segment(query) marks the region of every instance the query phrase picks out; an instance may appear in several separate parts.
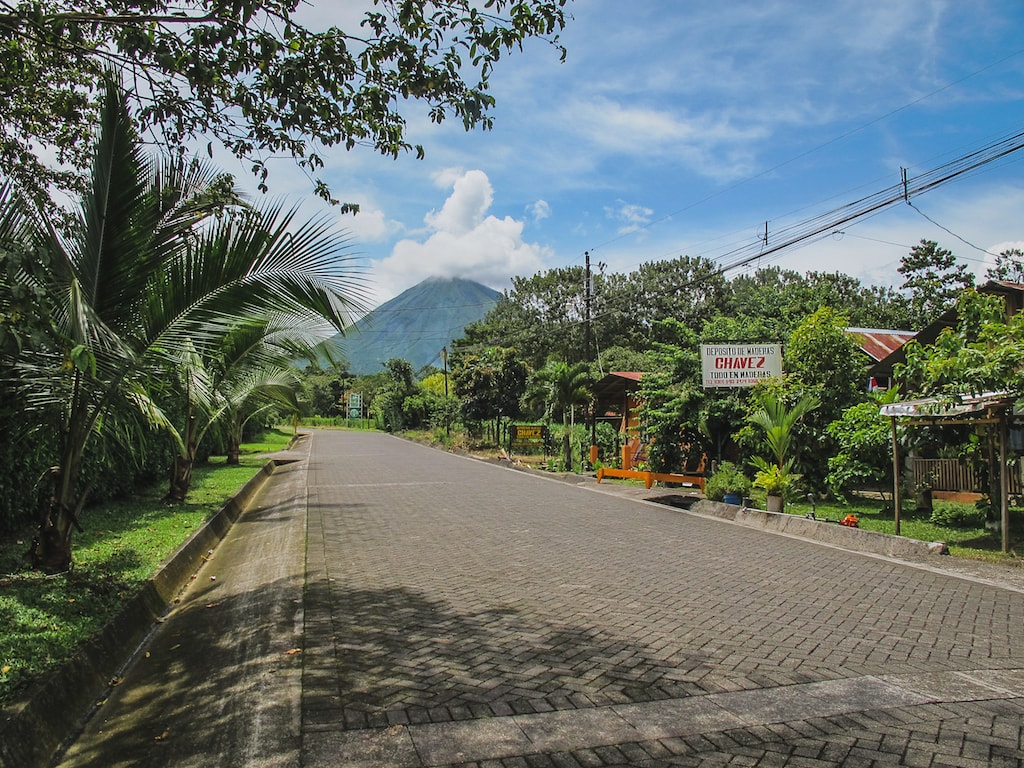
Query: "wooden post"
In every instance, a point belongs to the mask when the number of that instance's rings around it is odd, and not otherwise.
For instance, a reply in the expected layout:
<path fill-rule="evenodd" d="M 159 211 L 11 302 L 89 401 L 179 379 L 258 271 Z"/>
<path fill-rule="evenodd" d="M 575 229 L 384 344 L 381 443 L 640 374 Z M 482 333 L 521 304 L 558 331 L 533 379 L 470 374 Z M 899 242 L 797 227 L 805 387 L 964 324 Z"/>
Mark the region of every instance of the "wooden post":
<path fill-rule="evenodd" d="M 999 421 L 999 450 L 1000 472 L 1000 501 L 1001 523 L 1001 549 L 1003 553 L 1009 553 L 1009 504 L 1008 500 L 1009 492 L 1009 471 L 1007 463 L 1007 444 L 1008 440 L 1007 429 L 1007 421 L 1005 410 L 1002 410 Z"/>
<path fill-rule="evenodd" d="M 893 498 L 894 512 L 895 534 L 900 536 L 900 468 L 899 453 L 896 420 L 895 415 L 891 419 L 891 428 L 893 452 L 893 471 L 894 475 L 893 486 Z"/>

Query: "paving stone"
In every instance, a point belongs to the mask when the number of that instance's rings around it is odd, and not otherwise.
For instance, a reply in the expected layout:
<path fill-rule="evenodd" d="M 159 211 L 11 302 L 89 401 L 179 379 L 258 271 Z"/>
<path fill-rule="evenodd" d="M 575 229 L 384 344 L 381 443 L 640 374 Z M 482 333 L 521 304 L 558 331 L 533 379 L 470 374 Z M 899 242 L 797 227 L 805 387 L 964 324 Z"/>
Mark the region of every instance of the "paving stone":
<path fill-rule="evenodd" d="M 475 721 L 439 723 L 426 726 L 408 725 L 407 732 L 421 758 L 428 765 L 444 765 L 469 760 L 487 760 L 522 755 L 535 751 L 530 740 L 512 718 L 491 718 Z"/>
<path fill-rule="evenodd" d="M 302 765 L 306 768 L 331 768 L 342 764 L 348 768 L 382 768 L 387 765 L 396 768 L 414 768 L 421 765 L 420 757 L 407 731 L 402 727 L 365 731 L 334 731 L 303 734 Z"/>
<path fill-rule="evenodd" d="M 506 768 L 628 764 L 658 768 L 671 765 L 1024 765 L 1024 578 L 942 557 L 921 564 L 865 555 L 652 504 L 607 486 L 559 482 L 428 449 L 384 434 L 323 431 L 312 436 L 300 487 L 267 484 L 287 511 L 231 533 L 275 541 L 306 541 L 303 612 L 289 629 L 301 636 L 301 721 L 275 742 L 308 765 Z M 197 629 L 189 639 L 196 668 L 161 667 L 165 685 L 176 675 L 191 685 L 191 700 L 167 703 L 177 731 L 198 734 L 175 767 L 214 764 L 249 765 L 230 750 L 216 751 L 217 725 L 237 734 L 249 720 L 235 714 L 236 692 L 268 678 L 257 665 L 235 686 L 212 685 L 217 675 L 198 663 L 223 658 L 221 642 L 242 645 L 265 632 L 255 611 L 240 614 L 230 633 Z M 153 703 L 125 692 L 123 713 L 112 706 L 66 766 L 131 762 L 158 714 Z M 253 748 L 251 764 L 283 764 Z M 116 737 L 98 735 L 102 725 L 117 723 Z M 247 568 L 258 577 L 258 557 Z"/>
<path fill-rule="evenodd" d="M 603 742 L 655 744 L 660 755 L 755 759 L 767 764 L 781 756 L 814 762 L 844 755 L 854 762 L 906 750 L 907 725 L 916 724 L 935 757 L 963 743 L 963 725 L 957 737 L 936 728 L 969 700 L 1002 699 L 1024 689 L 1024 654 L 1012 640 L 1024 621 L 1024 595 L 989 583 L 838 550 L 649 506 L 631 506 L 615 496 L 543 480 L 432 452 L 385 436 L 341 434 L 317 441 L 310 459 L 310 550 L 321 537 L 331 600 L 316 602 L 317 627 L 328 623 L 335 642 L 318 644 L 324 658 L 344 658 L 336 687 L 368 713 L 402 711 L 424 728 L 443 711 L 455 724 L 494 720 L 522 723 L 534 751 L 586 762 Z M 1012 750 L 1021 742 L 1012 726 L 984 748 Z M 394 460 L 393 481 L 376 485 L 363 481 Z M 918 706 L 945 701 L 951 710 L 924 710 Z M 974 728 L 994 728 L 989 710 Z M 858 732 L 856 743 L 835 737 Z"/>

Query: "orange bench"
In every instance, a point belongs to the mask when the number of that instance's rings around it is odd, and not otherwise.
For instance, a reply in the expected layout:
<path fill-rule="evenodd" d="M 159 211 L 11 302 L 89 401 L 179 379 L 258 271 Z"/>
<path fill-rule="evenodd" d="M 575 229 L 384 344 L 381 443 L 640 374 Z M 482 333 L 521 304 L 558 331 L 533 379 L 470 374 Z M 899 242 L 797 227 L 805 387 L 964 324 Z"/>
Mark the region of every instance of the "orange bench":
<path fill-rule="evenodd" d="M 700 475 L 693 475 L 670 473 L 663 473 L 639 470 L 629 470 L 606 468 L 601 467 L 597 472 L 597 482 L 600 483 L 604 477 L 644 480 L 646 488 L 650 489 L 655 482 L 660 482 L 686 484 L 696 486 L 703 492 L 705 485 L 705 478 Z"/>

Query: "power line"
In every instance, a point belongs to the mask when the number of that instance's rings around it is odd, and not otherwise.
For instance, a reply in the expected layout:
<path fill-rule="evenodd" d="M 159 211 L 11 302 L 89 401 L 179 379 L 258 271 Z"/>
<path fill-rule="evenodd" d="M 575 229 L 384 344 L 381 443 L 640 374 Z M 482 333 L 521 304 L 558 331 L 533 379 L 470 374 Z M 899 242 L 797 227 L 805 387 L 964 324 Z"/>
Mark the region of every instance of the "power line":
<path fill-rule="evenodd" d="M 932 224 L 959 240 L 966 245 L 982 253 L 994 256 L 998 255 L 976 245 L 970 242 L 958 234 L 944 226 L 927 215 L 922 211 L 912 202 L 908 200 L 907 203 L 911 208 Z"/>
<path fill-rule="evenodd" d="M 905 177 L 901 182 L 861 199 L 786 227 L 776 233 L 775 238 L 782 237 L 774 244 L 766 247 L 762 239 L 722 255 L 730 260 L 721 264 L 719 272 L 724 273 L 743 266 L 760 258 L 765 258 L 791 249 L 798 244 L 828 235 L 846 225 L 862 219 L 926 193 L 1024 148 L 1024 132 L 1018 132 L 998 140 L 986 146 L 913 177 Z"/>
<path fill-rule="evenodd" d="M 774 173 L 780 169 L 854 135 L 893 116 L 905 111 L 941 93 L 967 81 L 1023 54 L 1024 49 L 1018 49 L 956 80 L 951 81 L 904 104 L 840 134 L 822 143 L 795 155 L 753 175 L 747 176 L 712 193 L 664 215 L 660 218 L 645 225 L 643 229 L 648 229 L 653 226 L 669 220 L 675 216 L 734 190 L 750 182 Z M 623 239 L 631 233 L 624 233 L 588 249 L 592 252 Z"/>

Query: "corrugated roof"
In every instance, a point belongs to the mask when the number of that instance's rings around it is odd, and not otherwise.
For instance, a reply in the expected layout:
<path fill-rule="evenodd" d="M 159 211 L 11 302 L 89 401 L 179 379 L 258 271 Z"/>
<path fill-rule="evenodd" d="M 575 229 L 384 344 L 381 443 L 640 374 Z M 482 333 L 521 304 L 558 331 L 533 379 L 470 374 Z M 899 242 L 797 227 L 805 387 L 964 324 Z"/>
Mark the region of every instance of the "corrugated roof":
<path fill-rule="evenodd" d="M 593 384 L 591 389 L 600 410 L 610 404 L 614 405 L 622 402 L 622 398 L 629 392 L 634 392 L 639 389 L 640 381 L 644 374 L 640 372 L 610 372 L 601 379 Z"/>
<path fill-rule="evenodd" d="M 916 332 L 895 330 L 860 328 L 848 328 L 846 333 L 856 337 L 863 351 L 876 362 L 887 357 L 915 336 Z"/>
<path fill-rule="evenodd" d="M 950 402 L 934 397 L 903 401 L 882 405 L 880 409 L 881 415 L 892 417 L 915 417 L 946 418 L 983 411 L 995 407 L 1007 407 L 1013 404 L 1015 397 L 1005 392 L 987 392 L 979 395 L 966 395 L 958 397 L 956 402 Z"/>

